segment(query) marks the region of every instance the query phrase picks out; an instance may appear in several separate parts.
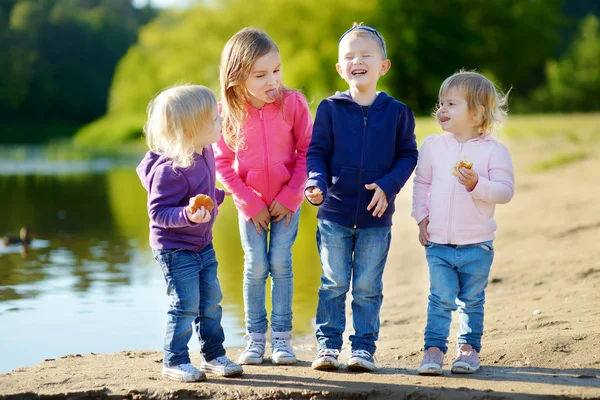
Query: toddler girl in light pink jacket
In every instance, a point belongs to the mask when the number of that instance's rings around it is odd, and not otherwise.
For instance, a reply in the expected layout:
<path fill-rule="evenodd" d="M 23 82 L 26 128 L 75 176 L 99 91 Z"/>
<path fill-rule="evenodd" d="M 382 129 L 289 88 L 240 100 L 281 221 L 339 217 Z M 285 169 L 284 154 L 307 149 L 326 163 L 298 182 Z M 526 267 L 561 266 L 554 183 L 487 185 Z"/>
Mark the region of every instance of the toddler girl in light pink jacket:
<path fill-rule="evenodd" d="M 441 375 L 444 356 L 448 349 L 447 345 L 452 311 L 458 310 L 460 325 L 457 342 L 458 354 L 450 369 L 454 373 L 473 373 L 480 368 L 479 355 L 483 330 L 485 291 L 494 254 L 493 239 L 497 225 L 494 219 L 495 205 L 509 203 L 514 193 L 514 174 L 512 160 L 507 148 L 490 135 L 504 119 L 507 96 L 502 95 L 486 77 L 476 72 L 460 71 L 445 80 L 440 88 L 439 101 L 435 116 L 445 132 L 440 135 L 432 135 L 426 138 L 421 148 L 414 183 L 412 214 L 419 226 L 419 241 L 424 246 L 430 272 L 430 289 L 423 361 L 418 371 L 421 375 Z"/>

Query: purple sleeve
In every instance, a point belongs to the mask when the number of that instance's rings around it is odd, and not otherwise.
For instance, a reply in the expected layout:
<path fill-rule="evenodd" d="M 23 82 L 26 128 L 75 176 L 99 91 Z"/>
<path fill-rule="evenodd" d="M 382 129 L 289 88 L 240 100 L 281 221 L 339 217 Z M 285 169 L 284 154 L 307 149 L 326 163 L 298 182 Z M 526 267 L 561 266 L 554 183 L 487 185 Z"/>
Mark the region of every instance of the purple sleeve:
<path fill-rule="evenodd" d="M 150 218 L 155 224 L 164 228 L 178 228 L 192 225 L 185 215 L 185 206 L 179 205 L 188 191 L 188 184 L 186 178 L 180 173 L 173 170 L 168 164 L 157 168 L 149 194 L 148 203 L 148 211 Z"/>

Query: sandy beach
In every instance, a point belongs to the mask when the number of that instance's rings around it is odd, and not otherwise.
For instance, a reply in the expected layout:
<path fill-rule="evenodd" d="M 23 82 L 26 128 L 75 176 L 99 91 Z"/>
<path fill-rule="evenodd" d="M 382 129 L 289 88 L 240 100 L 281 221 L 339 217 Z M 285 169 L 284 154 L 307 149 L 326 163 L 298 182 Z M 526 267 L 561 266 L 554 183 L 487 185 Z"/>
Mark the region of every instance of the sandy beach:
<path fill-rule="evenodd" d="M 385 288 L 377 355 L 379 369 L 375 374 L 351 373 L 344 369 L 334 372 L 313 371 L 310 367 L 317 346 L 312 337 L 299 340 L 294 344 L 300 361 L 295 366 L 273 367 L 268 359 L 262 366 L 246 366 L 243 377 L 230 379 L 211 376 L 204 382 L 185 384 L 161 378 L 162 353 L 157 351 L 135 351 L 106 354 L 71 355 L 0 375 L 0 399 L 33 398 L 179 399 L 194 398 L 253 399 L 307 398 L 432 399 L 484 399 L 600 398 L 600 245 L 600 179 L 596 173 L 600 168 L 600 159 L 589 158 L 540 171 L 533 170 L 532 165 L 547 156 L 544 142 L 525 141 L 509 144 L 516 166 L 516 195 L 510 204 L 497 206 L 498 234 L 495 242 L 496 254 L 487 294 L 481 370 L 473 375 L 451 375 L 448 368 L 453 359 L 456 327 L 453 322 L 445 373 L 440 377 L 421 377 L 415 372 L 421 360 L 428 289 L 428 272 L 423 250 L 417 239 L 417 226 L 410 217 L 412 182 L 408 183 L 397 200 L 391 249 L 384 277 Z M 349 343 L 345 343 L 341 358 L 343 362 L 349 357 Z M 227 349 L 230 357 L 237 357 L 241 349 Z M 200 362 L 196 353 L 192 362 Z"/>

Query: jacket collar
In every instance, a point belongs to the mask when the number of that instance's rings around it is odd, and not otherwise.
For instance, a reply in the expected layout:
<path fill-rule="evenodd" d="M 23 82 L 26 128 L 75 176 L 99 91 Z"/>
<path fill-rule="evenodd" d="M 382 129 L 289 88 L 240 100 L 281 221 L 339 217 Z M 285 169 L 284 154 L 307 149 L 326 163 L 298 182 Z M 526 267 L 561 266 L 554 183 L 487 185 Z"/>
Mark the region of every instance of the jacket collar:
<path fill-rule="evenodd" d="M 490 134 L 486 135 L 477 137 L 471 139 L 464 143 L 465 144 L 480 145 L 489 142 L 496 142 L 496 139 Z M 452 133 L 448 132 L 444 132 L 442 135 L 447 142 L 454 145 L 459 145 L 460 143 L 456 139 Z"/>
<path fill-rule="evenodd" d="M 378 108 L 383 107 L 389 101 L 394 99 L 386 93 L 382 91 L 378 92 L 377 96 L 374 101 L 369 107 Z M 343 92 L 337 92 L 333 95 L 328 98 L 335 101 L 345 102 L 358 105 L 352 98 L 350 94 L 350 90 Z"/>

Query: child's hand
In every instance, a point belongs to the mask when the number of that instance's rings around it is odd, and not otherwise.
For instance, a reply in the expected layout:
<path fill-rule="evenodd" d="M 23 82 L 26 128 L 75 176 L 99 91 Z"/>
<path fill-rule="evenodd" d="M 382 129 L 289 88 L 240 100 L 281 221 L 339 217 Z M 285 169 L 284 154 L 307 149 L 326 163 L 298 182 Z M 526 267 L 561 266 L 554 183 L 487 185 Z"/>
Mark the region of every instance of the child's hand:
<path fill-rule="evenodd" d="M 427 228 L 429 223 L 429 219 L 430 218 L 426 217 L 418 224 L 419 230 L 419 240 L 420 244 L 424 246 L 428 243 L 429 236 L 427 230 Z"/>
<path fill-rule="evenodd" d="M 311 186 L 305 190 L 305 195 L 309 202 L 314 205 L 318 205 L 322 203 L 323 201 L 323 194 L 321 190 L 316 186 Z"/>
<path fill-rule="evenodd" d="M 256 216 L 251 219 L 254 224 L 256 230 L 259 235 L 263 234 L 262 233 L 261 228 L 265 230 L 265 232 L 269 232 L 268 226 L 271 220 L 271 216 L 268 209 L 266 205 Z"/>
<path fill-rule="evenodd" d="M 286 218 L 285 225 L 287 227 L 291 220 L 292 211 L 287 208 L 280 203 L 276 200 L 274 200 L 269 207 L 269 211 L 271 216 L 276 218 L 273 222 L 280 222 L 284 217 Z"/>
<path fill-rule="evenodd" d="M 197 209 L 195 213 L 191 213 L 191 211 L 190 206 L 186 206 L 185 209 L 188 219 L 193 222 L 198 223 L 205 223 L 210 221 L 211 219 L 211 213 L 206 210 L 204 206 L 203 206 L 198 209 Z"/>
<path fill-rule="evenodd" d="M 478 174 L 474 170 L 463 167 L 457 171 L 457 178 L 460 184 L 464 185 L 469 192 L 473 190 L 478 182 Z"/>
<path fill-rule="evenodd" d="M 367 207 L 367 210 L 370 211 L 374 206 L 375 208 L 372 215 L 380 218 L 384 213 L 388 206 L 387 198 L 384 192 L 377 184 L 374 183 L 365 185 L 366 189 L 371 190 L 376 190 L 370 203 Z"/>

